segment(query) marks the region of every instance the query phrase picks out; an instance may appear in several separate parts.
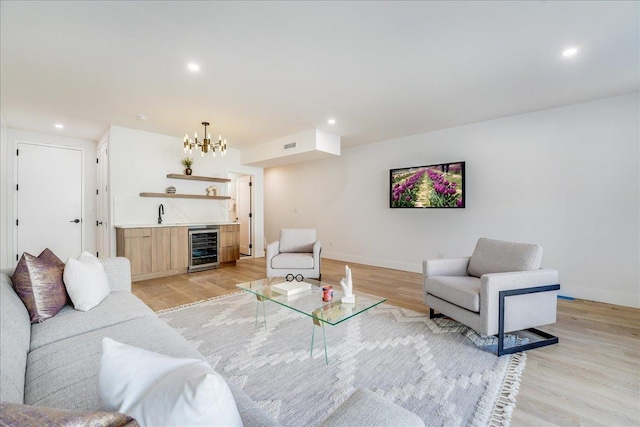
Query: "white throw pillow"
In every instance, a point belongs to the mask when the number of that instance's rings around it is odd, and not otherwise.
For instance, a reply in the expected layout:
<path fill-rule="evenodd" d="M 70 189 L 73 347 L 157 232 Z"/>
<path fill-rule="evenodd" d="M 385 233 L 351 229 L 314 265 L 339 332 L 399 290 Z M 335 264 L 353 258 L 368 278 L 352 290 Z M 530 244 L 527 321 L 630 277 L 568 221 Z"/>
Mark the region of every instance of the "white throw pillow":
<path fill-rule="evenodd" d="M 82 311 L 87 311 L 95 307 L 109 295 L 110 289 L 108 282 L 108 277 L 100 260 L 85 250 L 77 259 L 70 258 L 66 263 L 63 275 L 63 280 L 67 291 L 75 309 Z"/>
<path fill-rule="evenodd" d="M 232 394 L 225 380 L 204 361 L 196 359 L 182 358 L 175 358 L 117 342 L 109 338 L 103 338 L 98 378 L 98 393 L 102 410 L 122 412 L 132 417 L 142 426 L 167 426 L 171 425 L 192 426 L 242 426 L 242 422 Z"/>

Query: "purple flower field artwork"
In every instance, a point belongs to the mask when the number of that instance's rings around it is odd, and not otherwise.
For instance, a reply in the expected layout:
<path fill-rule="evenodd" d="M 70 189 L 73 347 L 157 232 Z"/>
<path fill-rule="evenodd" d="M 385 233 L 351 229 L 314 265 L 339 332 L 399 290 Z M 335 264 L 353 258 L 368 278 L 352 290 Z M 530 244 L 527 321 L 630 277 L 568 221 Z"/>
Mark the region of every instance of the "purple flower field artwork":
<path fill-rule="evenodd" d="M 390 208 L 465 208 L 464 189 L 464 180 L 465 162 L 440 164 L 390 170 Z"/>

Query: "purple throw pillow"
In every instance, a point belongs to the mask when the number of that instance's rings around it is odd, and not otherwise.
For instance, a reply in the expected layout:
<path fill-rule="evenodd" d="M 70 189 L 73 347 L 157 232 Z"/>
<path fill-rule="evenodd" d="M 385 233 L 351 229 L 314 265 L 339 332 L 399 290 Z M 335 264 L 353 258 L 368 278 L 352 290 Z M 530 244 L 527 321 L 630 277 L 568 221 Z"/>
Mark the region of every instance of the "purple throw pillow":
<path fill-rule="evenodd" d="M 0 402 L 0 425 L 11 427 L 39 427 L 45 425 L 63 427 L 89 426 L 100 427 L 139 427 L 138 423 L 130 417 L 123 413 L 100 411 L 95 411 L 89 412 L 33 406 L 6 402 Z"/>
<path fill-rule="evenodd" d="M 53 316 L 67 304 L 68 297 L 63 280 L 63 274 L 65 265 L 50 249 L 45 249 L 37 258 L 25 252 L 19 262 L 12 277 L 14 289 L 25 305 L 29 313 L 31 323 L 39 323 Z"/>

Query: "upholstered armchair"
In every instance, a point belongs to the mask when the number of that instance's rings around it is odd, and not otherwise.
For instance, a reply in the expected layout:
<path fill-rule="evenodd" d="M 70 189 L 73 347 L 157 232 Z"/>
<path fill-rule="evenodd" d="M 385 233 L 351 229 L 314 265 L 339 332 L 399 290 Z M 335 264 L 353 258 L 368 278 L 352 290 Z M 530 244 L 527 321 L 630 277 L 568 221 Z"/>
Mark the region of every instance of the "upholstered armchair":
<path fill-rule="evenodd" d="M 316 229 L 280 229 L 280 239 L 267 245 L 266 266 L 267 264 L 267 277 L 284 277 L 291 273 L 293 276 L 301 275 L 305 278 L 310 278 L 321 279 L 321 273 L 320 267 L 321 261 L 321 241 L 316 239 Z"/>
<path fill-rule="evenodd" d="M 498 356 L 558 343 L 558 338 L 535 328 L 556 322 L 557 292 L 560 288 L 557 270 L 541 268 L 542 249 L 539 245 L 518 243 L 480 238 L 471 257 L 427 260 L 423 262 L 423 287 L 424 303 L 430 307 L 430 317 L 447 316 L 473 329 L 482 335 L 498 335 Z M 510 332 L 526 330 L 543 338 L 523 345 L 504 348 L 504 334 Z"/>

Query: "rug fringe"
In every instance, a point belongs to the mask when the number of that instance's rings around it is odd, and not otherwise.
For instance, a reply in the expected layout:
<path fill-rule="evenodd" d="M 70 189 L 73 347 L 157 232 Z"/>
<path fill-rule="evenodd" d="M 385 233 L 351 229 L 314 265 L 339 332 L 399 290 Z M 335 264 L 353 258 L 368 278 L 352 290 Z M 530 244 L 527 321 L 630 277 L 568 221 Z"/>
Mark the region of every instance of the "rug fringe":
<path fill-rule="evenodd" d="M 509 427 L 512 415 L 516 403 L 516 396 L 519 391 L 521 376 L 526 364 L 526 352 L 512 354 L 502 388 L 494 407 L 489 422 L 488 427 Z"/>
<path fill-rule="evenodd" d="M 174 307 L 155 311 L 155 314 L 163 314 L 171 312 L 176 311 L 189 307 L 207 302 L 243 294 L 247 294 L 243 291 L 238 291 L 232 293 L 218 296 L 189 303 L 184 304 Z"/>

